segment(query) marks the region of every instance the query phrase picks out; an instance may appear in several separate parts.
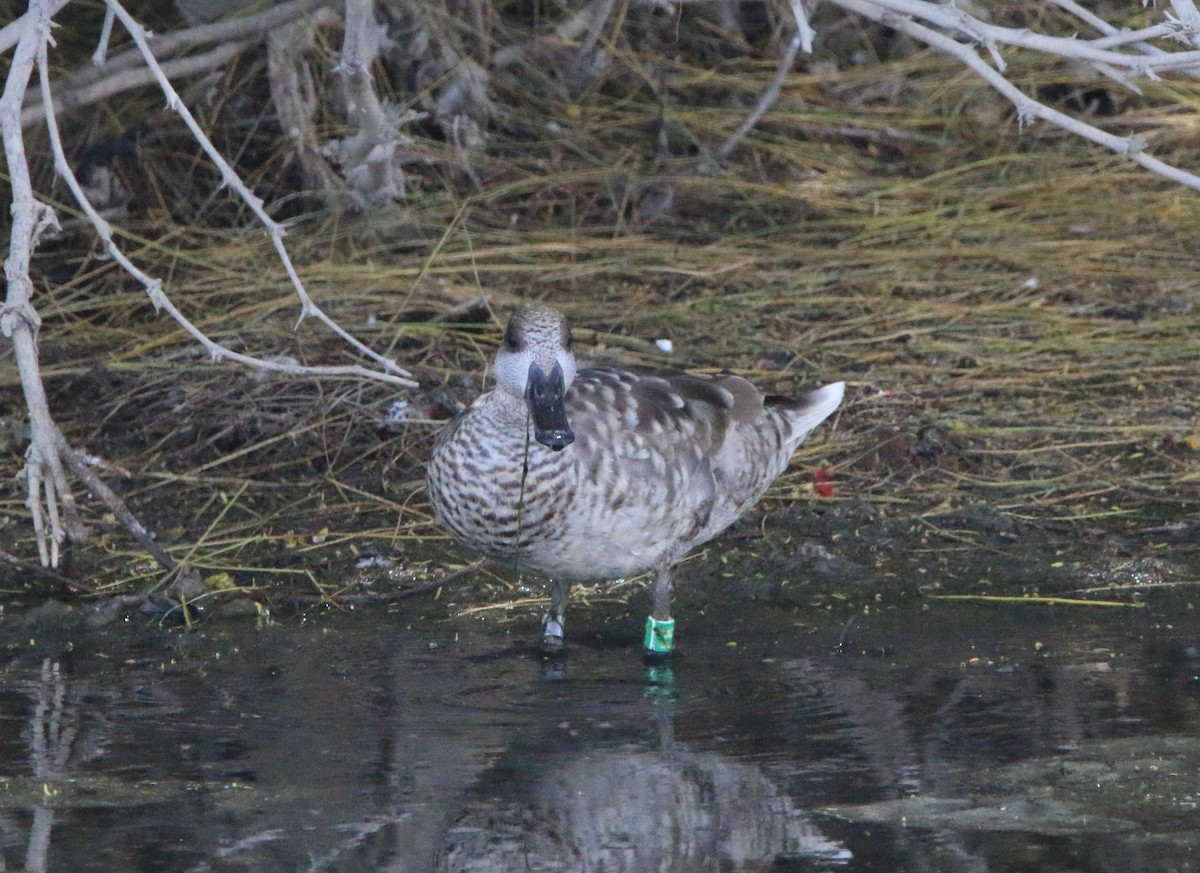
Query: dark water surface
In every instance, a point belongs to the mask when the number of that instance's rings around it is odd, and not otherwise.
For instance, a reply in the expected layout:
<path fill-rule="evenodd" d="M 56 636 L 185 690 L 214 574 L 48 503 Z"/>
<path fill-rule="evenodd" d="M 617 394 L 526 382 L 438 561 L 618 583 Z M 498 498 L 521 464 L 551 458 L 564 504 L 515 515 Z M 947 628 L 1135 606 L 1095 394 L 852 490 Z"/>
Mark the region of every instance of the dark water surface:
<path fill-rule="evenodd" d="M 315 615 L 258 627 L 230 622 L 189 633 L 133 628 L 59 632 L 12 613 L 0 621 L 3 665 L 0 692 L 0 868 L 69 871 L 760 871 L 1200 871 L 1200 620 L 1186 602 L 1134 610 L 936 604 L 856 616 L 802 615 L 739 600 L 679 618 L 684 651 L 670 670 L 646 671 L 637 655 L 636 619 L 600 623 L 603 608 L 582 612 L 569 632 L 577 641 L 563 670 L 545 670 L 518 638 L 491 624 L 408 620 L 382 611 Z"/>

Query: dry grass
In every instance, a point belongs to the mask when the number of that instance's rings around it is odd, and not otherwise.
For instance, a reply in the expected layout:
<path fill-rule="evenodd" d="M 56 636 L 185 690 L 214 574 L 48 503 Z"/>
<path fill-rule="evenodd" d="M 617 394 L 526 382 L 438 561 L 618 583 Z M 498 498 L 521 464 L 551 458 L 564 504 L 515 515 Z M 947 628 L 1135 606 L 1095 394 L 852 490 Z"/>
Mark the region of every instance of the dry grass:
<path fill-rule="evenodd" d="M 671 64 L 635 45 L 621 45 L 610 81 L 575 96 L 550 92 L 520 107 L 521 123 L 474 160 L 483 191 L 445 170 L 421 178 L 412 203 L 367 215 L 308 217 L 290 237 L 309 290 L 343 324 L 413 369 L 422 382 L 401 422 L 389 418 L 392 391 L 368 383 L 263 381 L 229 366 L 213 366 L 75 231 L 41 255 L 44 367 L 57 415 L 74 442 L 130 473 L 114 484 L 178 557 L 276 591 L 328 593 L 380 580 L 364 558 L 395 558 L 414 582 L 454 558 L 432 521 L 421 489 L 422 465 L 439 419 L 479 390 L 504 312 L 518 299 L 543 298 L 567 310 L 591 351 L 634 361 L 661 360 L 649 340 L 673 339 L 675 366 L 734 369 L 783 394 L 841 377 L 850 387 L 838 420 L 806 445 L 767 503 L 813 504 L 812 468 L 828 466 L 837 487 L 836 503 L 864 516 L 936 520 L 977 502 L 1020 521 L 1127 532 L 1170 522 L 1193 524 L 1200 501 L 1197 199 L 1125 162 L 1046 127 L 1020 131 L 1006 106 L 950 63 L 928 52 L 831 72 L 796 73 L 775 109 L 721 172 L 697 175 L 693 157 L 655 158 L 659 108 L 637 82 L 649 70 L 670 82 L 663 133 L 674 154 L 714 148 L 735 128 L 772 73 L 770 57 L 745 56 L 708 66 L 682 52 Z M 306 325 L 292 332 L 296 309 L 267 241 L 250 229 L 206 226 L 201 208 L 179 223 L 147 149 L 138 208 L 124 225 L 129 252 L 168 279 L 169 292 L 211 336 L 237 347 L 315 362 L 341 362 L 346 352 Z M 1170 81 L 1135 103 L 1119 93 L 1109 128 L 1142 130 L 1156 150 L 1191 165 L 1200 84 Z M 80 568 L 101 591 L 145 588 L 158 573 L 98 508 L 87 510 L 97 536 L 77 551 Z M 11 483 L 23 449 L 17 381 L 9 357 L 0 358 L 0 389 L 9 408 L 0 431 L 5 489 L 0 516 L 10 551 L 34 555 L 22 496 Z M 655 222 L 638 223 L 639 202 L 669 183 L 674 205 Z M 1065 72 L 1021 69 L 1016 74 L 1029 89 L 1077 83 Z M 522 592 L 504 575 L 491 577 L 500 597 L 519 602 Z M 175 131 L 159 133 L 161 149 L 178 148 Z"/>

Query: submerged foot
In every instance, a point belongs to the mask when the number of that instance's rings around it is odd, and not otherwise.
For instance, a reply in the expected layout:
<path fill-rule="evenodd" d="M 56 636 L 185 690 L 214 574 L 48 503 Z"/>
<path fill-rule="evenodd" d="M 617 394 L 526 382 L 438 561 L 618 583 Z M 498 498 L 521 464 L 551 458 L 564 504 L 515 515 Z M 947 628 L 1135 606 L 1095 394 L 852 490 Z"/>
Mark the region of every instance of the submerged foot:
<path fill-rule="evenodd" d="M 543 633 L 539 649 L 543 657 L 562 657 L 565 653 L 564 633 L 561 621 L 547 615 L 543 620 Z"/>
<path fill-rule="evenodd" d="M 675 661 L 675 652 L 656 652 L 647 648 L 643 648 L 642 655 L 643 664 L 650 670 L 657 668 L 669 668 Z"/>

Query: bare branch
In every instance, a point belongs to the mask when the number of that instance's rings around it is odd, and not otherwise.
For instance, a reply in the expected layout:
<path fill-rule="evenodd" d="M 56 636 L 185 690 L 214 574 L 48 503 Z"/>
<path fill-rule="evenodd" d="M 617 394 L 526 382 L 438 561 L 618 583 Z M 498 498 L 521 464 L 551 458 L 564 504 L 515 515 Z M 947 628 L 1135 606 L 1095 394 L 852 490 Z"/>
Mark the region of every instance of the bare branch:
<path fill-rule="evenodd" d="M 1090 10 L 1082 6 L 1074 0 L 1049 0 L 1054 4 L 1076 16 L 1101 32 L 1108 34 L 1115 34 L 1119 32 L 1117 28 Z"/>
<path fill-rule="evenodd" d="M 1200 45 L 1200 13 L 1192 0 L 1171 0 L 1171 5 L 1175 14 L 1175 19 L 1188 34 L 1188 41 L 1193 45 Z"/>
<path fill-rule="evenodd" d="M 154 538 L 142 523 L 135 517 L 126 504 L 89 466 L 86 456 L 72 448 L 59 433 L 59 449 L 62 456 L 75 474 L 98 499 L 107 506 L 148 554 L 166 570 L 175 571 L 179 569 L 179 565 Z"/>
<path fill-rule="evenodd" d="M 106 9 L 102 28 L 97 47 L 92 58 L 93 65 L 97 67 L 103 65 L 106 59 L 114 21 L 114 16 L 111 9 Z"/>
<path fill-rule="evenodd" d="M 104 78 L 65 91 L 52 87 L 52 93 L 61 95 L 53 100 L 53 112 L 59 116 L 65 111 L 95 104 L 119 94 L 155 83 L 156 77 L 150 69 L 125 69 Z M 217 47 L 208 52 L 179 59 L 163 65 L 163 72 L 170 77 L 177 78 L 208 72 L 225 64 L 239 55 L 251 43 L 247 42 L 233 42 Z M 46 104 L 41 101 L 24 108 L 21 118 L 22 126 L 28 127 L 44 120 L 47 114 Z"/>
<path fill-rule="evenodd" d="M 1140 43 L 1146 40 L 1179 36 L 1179 28 L 1169 24 L 1161 24 L 1134 31 L 1115 31 L 1108 36 L 1089 40 L 1088 44 L 1095 48 L 1115 48 L 1127 45 Z"/>
<path fill-rule="evenodd" d="M 198 26 L 167 34 L 150 37 L 149 42 L 166 75 L 173 79 L 211 70 L 222 65 L 249 46 L 272 34 L 285 25 L 321 8 L 333 5 L 334 0 L 295 0 L 271 8 L 261 13 Z M 103 34 L 92 65 L 52 84 L 56 112 L 94 104 L 117 94 L 145 86 L 155 81 L 153 74 L 144 67 L 142 53 L 134 46 L 103 62 L 102 51 L 106 43 Z M 45 111 L 40 100 L 32 100 L 22 115 L 22 123 L 27 126 L 42 120 Z M 107 9 L 105 23 L 108 27 L 114 11 Z M 166 60 L 181 54 L 199 52 L 173 61 Z"/>
<path fill-rule="evenodd" d="M 6 52 L 18 43 L 22 36 L 30 26 L 35 25 L 40 19 L 41 14 L 44 10 L 47 21 L 68 4 L 69 0 L 51 0 L 48 5 L 30 3 L 30 10 L 0 29 L 0 53 Z"/>
<path fill-rule="evenodd" d="M 1139 137 L 1120 137 L 1050 107 L 1028 96 L 1006 78 L 1001 71 L 985 62 L 973 46 L 915 20 L 917 16 L 983 43 L 999 42 L 1035 48 L 1062 56 L 1095 62 L 1119 59 L 1116 68 L 1151 76 L 1155 70 L 1184 69 L 1200 60 L 1200 50 L 1149 56 L 1094 49 L 1083 41 L 1050 37 L 986 24 L 953 7 L 937 5 L 919 0 L 830 0 L 838 6 L 893 28 L 958 59 L 1014 104 L 1021 122 L 1040 118 L 1083 138 L 1107 147 L 1155 173 L 1194 190 L 1200 191 L 1200 177 L 1145 153 L 1146 142 Z"/>
<path fill-rule="evenodd" d="M 1167 69 L 1183 69 L 1200 66 L 1200 51 L 1165 53 L 1151 57 L 1140 54 L 1131 54 L 1097 46 L 1091 42 L 1071 37 L 1056 37 L 1023 29 L 1003 27 L 987 23 L 952 5 L 944 5 L 922 0 L 870 0 L 866 5 L 873 7 L 873 14 L 864 13 L 860 2 L 848 3 L 832 0 L 837 5 L 860 13 L 875 20 L 889 12 L 895 13 L 888 21 L 916 20 L 960 35 L 983 45 L 1009 45 L 1031 49 L 1058 56 L 1093 63 L 1104 63 L 1117 68 L 1129 68 L 1145 75 Z M 1197 33 L 1192 22 L 1181 22 L 1175 29 L 1175 35 L 1189 40 Z"/>
<path fill-rule="evenodd" d="M 150 48 L 145 29 L 115 0 L 105 0 L 133 39 L 167 99 L 167 106 L 179 114 L 201 147 L 220 172 L 223 183 L 237 193 L 269 231 L 273 245 L 301 303 L 300 321 L 311 315 L 360 353 L 381 365 L 385 372 L 379 373 L 358 367 L 305 368 L 303 372 L 312 375 L 362 375 L 399 385 L 415 387 L 409 373 L 398 366 L 396 362 L 376 352 L 351 335 L 324 312 L 309 296 L 283 243 L 285 229 L 266 212 L 262 199 L 250 191 L 205 134 L 192 114 L 168 80 Z M 211 344 L 210 349 L 216 359 L 225 357 L 262 369 L 272 369 L 284 372 L 295 372 L 289 365 L 273 364 L 233 353 Z M 154 301 L 159 301 L 187 329 L 186 319 L 165 298 L 156 280 L 139 277 Z M 188 331 L 199 340 L 203 335 L 193 327 Z M 92 210 L 96 220 L 104 220 Z M 131 274 L 136 268 L 129 264 Z"/>
<path fill-rule="evenodd" d="M 402 118 L 386 110 L 374 90 L 371 69 L 378 56 L 384 33 L 374 14 L 374 3 L 370 0 L 347 0 L 345 30 L 341 59 L 335 69 L 344 82 L 348 99 L 348 120 L 358 130 L 351 136 L 328 144 L 325 149 L 341 165 L 346 181 L 368 202 L 385 202 L 405 199 L 405 177 L 397 157 L 397 147 L 404 138 L 399 126 L 413 117 Z"/>
<path fill-rule="evenodd" d="M 796 22 L 801 48 L 807 54 L 813 54 L 813 40 L 816 34 L 809 21 L 807 11 L 804 6 L 803 0 L 788 0 L 794 18 Z"/>
<path fill-rule="evenodd" d="M 89 219 L 110 255 L 131 275 L 142 284 L 156 309 L 164 310 L 190 335 L 206 349 L 214 362 L 228 359 L 255 369 L 307 376 L 369 377 L 402 385 L 412 385 L 411 381 L 388 374 L 381 374 L 356 365 L 319 367 L 304 367 L 275 359 L 262 359 L 236 352 L 211 340 L 180 311 L 163 291 L 160 281 L 148 275 L 133 263 L 116 244 L 111 226 L 99 213 L 88 198 L 66 158 L 56 120 L 53 114 L 47 114 L 47 126 L 56 170 L 66 183 L 79 206 Z M 46 71 L 47 67 L 44 63 L 41 67 L 41 87 L 44 100 L 49 100 L 50 83 Z"/>
<path fill-rule="evenodd" d="M 1054 4 L 1074 15 L 1100 32 L 1112 38 L 1124 34 L 1120 30 L 1089 10 L 1081 6 L 1074 0 L 1049 0 Z M 1168 54 L 1165 50 L 1143 41 L 1133 43 L 1132 47 L 1147 55 L 1158 56 Z M 1104 70 L 1098 63 L 1097 69 Z M 1173 28 L 1175 25 L 1166 25 Z"/>
<path fill-rule="evenodd" d="M 0 332 L 11 339 L 30 418 L 31 434 L 23 475 L 41 561 L 44 566 L 57 566 L 67 530 L 60 509 L 68 516 L 72 536 L 83 535 L 59 453 L 59 433 L 50 413 L 38 363 L 37 338 L 41 320 L 32 304 L 33 285 L 30 275 L 30 258 L 42 231 L 56 222 L 52 211 L 34 198 L 20 122 L 20 107 L 35 61 L 49 39 L 52 2 L 33 0 L 27 13 L 17 21 L 23 24 L 0 101 L 0 119 L 12 195 L 9 254 L 5 262 L 7 293 L 0 315 Z"/>

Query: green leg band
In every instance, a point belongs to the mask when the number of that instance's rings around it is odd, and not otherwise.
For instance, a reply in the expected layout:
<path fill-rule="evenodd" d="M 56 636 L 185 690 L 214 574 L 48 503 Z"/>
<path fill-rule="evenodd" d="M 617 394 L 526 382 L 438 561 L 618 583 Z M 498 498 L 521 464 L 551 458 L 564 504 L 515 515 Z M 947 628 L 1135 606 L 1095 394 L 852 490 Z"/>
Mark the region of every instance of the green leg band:
<path fill-rule="evenodd" d="M 646 651 L 656 654 L 668 654 L 673 651 L 675 623 L 674 619 L 668 619 L 664 621 L 659 621 L 650 616 L 647 620 L 644 645 Z"/>

